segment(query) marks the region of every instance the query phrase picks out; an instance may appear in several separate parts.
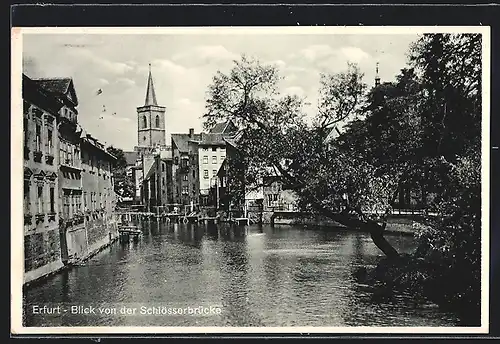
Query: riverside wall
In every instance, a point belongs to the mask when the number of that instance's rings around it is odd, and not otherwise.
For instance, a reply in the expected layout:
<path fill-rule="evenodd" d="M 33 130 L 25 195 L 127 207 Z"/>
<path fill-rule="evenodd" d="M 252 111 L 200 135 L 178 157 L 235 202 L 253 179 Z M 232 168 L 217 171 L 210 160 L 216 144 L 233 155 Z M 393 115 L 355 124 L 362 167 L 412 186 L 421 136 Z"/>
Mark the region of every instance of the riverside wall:
<path fill-rule="evenodd" d="M 82 262 L 90 258 L 111 244 L 118 239 L 118 224 L 116 220 L 116 216 L 108 216 L 88 215 L 83 223 L 62 225 L 59 229 L 44 233 L 44 236 L 41 232 L 36 238 L 33 236 L 25 236 L 25 269 L 23 283 L 25 287 L 45 279 L 71 266 Z"/>

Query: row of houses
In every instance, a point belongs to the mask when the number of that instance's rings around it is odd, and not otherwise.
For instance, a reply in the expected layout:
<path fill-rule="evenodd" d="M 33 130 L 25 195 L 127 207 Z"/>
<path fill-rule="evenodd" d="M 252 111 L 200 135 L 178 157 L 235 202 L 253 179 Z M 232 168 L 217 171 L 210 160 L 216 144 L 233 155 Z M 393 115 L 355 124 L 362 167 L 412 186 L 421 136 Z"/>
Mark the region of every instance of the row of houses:
<path fill-rule="evenodd" d="M 241 132 L 231 120 L 215 124 L 208 132 L 195 133 L 194 129 L 190 129 L 184 133 L 171 133 L 171 143 L 166 144 L 165 127 L 165 107 L 158 105 L 150 69 L 144 105 L 137 108 L 137 123 L 138 143 L 133 152 L 124 152 L 127 158 L 129 177 L 135 180 L 135 203 L 145 206 L 150 210 L 160 207 L 187 212 L 205 207 L 242 213 L 252 207 L 258 206 L 263 212 L 284 211 L 295 211 L 297 200 L 295 193 L 284 186 L 278 175 L 270 175 L 267 180 L 261 181 L 266 187 L 254 188 L 245 184 L 242 174 L 245 168 L 239 161 L 238 142 Z M 397 207 L 402 208 L 415 207 L 424 202 L 416 200 L 410 186 L 404 186 L 400 191 Z M 347 122 L 339 122 L 331 131 L 325 140 L 325 145 L 331 146 L 337 137 L 345 131 Z M 346 195 L 340 195 L 339 200 L 339 210 L 346 199 Z M 380 79 L 376 77 L 375 88 L 380 87 Z"/>
<path fill-rule="evenodd" d="M 193 128 L 186 133 L 171 133 L 171 145 L 151 147 L 149 151 L 142 147 L 136 147 L 135 152 L 125 152 L 128 162 L 129 177 L 135 180 L 136 189 L 135 203 L 144 205 L 151 211 L 158 207 L 167 208 L 170 212 L 176 208 L 183 213 L 206 208 L 229 211 L 243 215 L 250 206 L 262 205 L 262 211 L 283 210 L 295 210 L 296 197 L 291 191 L 284 189 L 279 177 L 267 184 L 267 186 L 253 189 L 244 184 L 244 167 L 240 164 L 237 144 L 240 132 L 231 120 L 217 124 L 207 132 L 195 133 Z"/>
<path fill-rule="evenodd" d="M 243 213 L 246 207 L 256 202 L 262 204 L 264 208 L 272 209 L 283 208 L 292 209 L 294 205 L 294 196 L 284 193 L 279 180 L 268 187 L 250 191 L 244 184 L 242 177 L 243 166 L 229 168 L 229 162 L 238 156 L 237 142 L 240 131 L 233 121 L 219 122 L 206 132 L 195 133 L 193 127 L 184 133 L 172 133 L 170 143 L 166 144 L 166 108 L 158 105 L 151 70 L 150 68 L 148 78 L 144 105 L 137 107 L 137 144 L 133 151 L 123 152 L 128 163 L 127 174 L 135 183 L 135 196 L 131 201 L 136 204 L 145 206 L 150 210 L 160 207 L 185 212 L 202 208 L 225 209 Z"/>
<path fill-rule="evenodd" d="M 22 90 L 23 112 L 24 217 L 24 282 L 27 283 L 60 269 L 66 265 L 84 259 L 112 241 L 117 235 L 113 212 L 116 205 L 112 167 L 117 159 L 107 152 L 103 144 L 81 127 L 78 123 L 78 100 L 72 78 L 33 79 L 23 74 Z"/>

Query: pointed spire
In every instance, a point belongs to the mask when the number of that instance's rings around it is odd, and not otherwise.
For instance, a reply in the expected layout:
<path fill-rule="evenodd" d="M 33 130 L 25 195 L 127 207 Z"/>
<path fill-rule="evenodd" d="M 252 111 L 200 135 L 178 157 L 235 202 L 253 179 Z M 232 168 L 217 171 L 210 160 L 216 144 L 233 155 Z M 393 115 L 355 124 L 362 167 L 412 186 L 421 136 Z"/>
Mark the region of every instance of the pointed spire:
<path fill-rule="evenodd" d="M 376 64 L 376 68 L 375 85 L 376 87 L 380 85 L 379 68 L 379 62 L 377 62 Z"/>
<path fill-rule="evenodd" d="M 147 89 L 145 101 L 145 106 L 153 105 L 157 106 L 157 102 L 154 88 L 151 70 L 151 64 L 149 64 L 149 72 Z"/>

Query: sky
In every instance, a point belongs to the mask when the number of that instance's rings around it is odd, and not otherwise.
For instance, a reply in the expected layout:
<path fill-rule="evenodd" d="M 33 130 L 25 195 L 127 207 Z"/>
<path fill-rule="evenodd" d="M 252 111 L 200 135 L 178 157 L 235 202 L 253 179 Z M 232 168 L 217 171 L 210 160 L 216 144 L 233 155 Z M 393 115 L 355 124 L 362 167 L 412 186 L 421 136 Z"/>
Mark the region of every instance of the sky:
<path fill-rule="evenodd" d="M 398 72 L 407 65 L 407 55 L 411 43 L 418 39 L 418 35 L 400 34 L 302 34 L 205 34 L 201 35 L 176 33 L 166 34 L 65 34 L 49 33 L 39 34 L 25 33 L 23 37 L 23 73 L 32 78 L 72 77 L 79 102 L 79 122 L 83 128 L 104 143 L 126 150 L 132 150 L 137 144 L 137 107 L 144 105 L 149 65 L 151 66 L 158 105 L 166 106 L 166 132 L 168 145 L 171 133 L 188 133 L 190 127 L 199 133 L 202 129 L 202 116 L 205 111 L 206 90 L 217 71 L 228 72 L 233 65 L 233 60 L 239 59 L 242 54 L 257 58 L 262 62 L 276 64 L 284 79 L 280 82 L 279 89 L 282 94 L 295 94 L 305 97 L 310 106 L 306 111 L 312 114 L 317 103 L 320 73 L 333 73 L 346 70 L 348 61 L 357 63 L 364 74 L 364 81 L 370 86 L 374 84 L 376 62 L 379 62 L 379 74 L 382 81 L 393 81 Z M 103 92 L 97 95 L 99 88 Z"/>

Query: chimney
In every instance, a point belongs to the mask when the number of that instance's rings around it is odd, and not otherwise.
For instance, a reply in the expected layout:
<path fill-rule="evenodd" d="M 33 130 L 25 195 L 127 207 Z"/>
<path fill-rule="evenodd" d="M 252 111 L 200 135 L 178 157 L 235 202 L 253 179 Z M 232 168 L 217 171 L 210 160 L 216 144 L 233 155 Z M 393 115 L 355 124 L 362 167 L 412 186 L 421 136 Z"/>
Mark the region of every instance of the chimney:
<path fill-rule="evenodd" d="M 189 137 L 192 139 L 194 136 L 194 128 L 190 128 L 189 131 Z"/>

